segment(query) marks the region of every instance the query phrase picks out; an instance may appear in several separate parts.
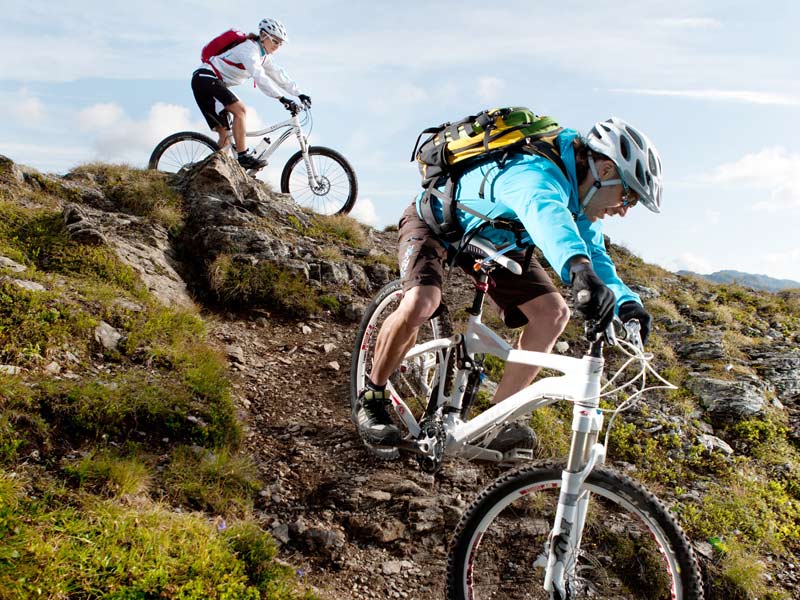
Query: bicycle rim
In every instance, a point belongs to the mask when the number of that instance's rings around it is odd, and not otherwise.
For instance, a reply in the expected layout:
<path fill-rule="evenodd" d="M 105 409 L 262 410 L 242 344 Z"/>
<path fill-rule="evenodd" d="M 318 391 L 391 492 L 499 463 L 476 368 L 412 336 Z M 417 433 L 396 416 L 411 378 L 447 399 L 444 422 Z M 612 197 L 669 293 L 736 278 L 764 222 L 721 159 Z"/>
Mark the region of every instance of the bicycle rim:
<path fill-rule="evenodd" d="M 290 194 L 295 202 L 301 206 L 323 215 L 345 214 L 350 211 L 354 203 L 357 190 L 357 182 L 352 168 L 343 156 L 333 150 L 322 147 L 310 147 L 309 157 L 317 176 L 316 183 L 310 183 L 308 170 L 300 152 L 292 157 L 286 166 L 282 178 L 282 192 Z"/>
<path fill-rule="evenodd" d="M 151 167 L 163 172 L 175 173 L 184 167 L 201 161 L 217 150 L 216 144 L 204 136 L 199 135 L 193 136 L 187 136 L 176 137 L 171 141 L 165 140 L 163 147 L 157 148 L 151 161 Z"/>
<path fill-rule="evenodd" d="M 610 470 L 598 469 L 589 476 L 584 487 L 591 495 L 581 546 L 567 566 L 567 598 L 662 599 L 702 599 L 699 570 L 688 540 L 662 503 L 637 483 Z M 448 597 L 452 599 L 547 599 L 562 597 L 543 590 L 544 568 L 536 565 L 546 564 L 548 539 L 554 520 L 561 484 L 560 468 L 525 467 L 502 478 L 482 494 L 464 514 L 452 546 L 448 568 Z"/>
<path fill-rule="evenodd" d="M 372 368 L 378 334 L 386 319 L 398 307 L 403 295 L 401 282 L 398 280 L 386 285 L 378 294 L 366 312 L 356 338 L 351 375 L 351 406 L 353 422 L 357 424 L 357 413 L 360 407 L 357 396 Z M 398 369 L 390 376 L 388 387 L 405 402 L 418 421 L 425 410 L 430 394 L 439 381 L 440 366 L 443 362 L 443 351 L 432 351 L 408 360 L 404 360 Z M 430 320 L 420 328 L 417 340 L 418 344 L 441 337 L 451 336 L 451 327 L 445 311 L 442 314 Z M 364 442 L 375 453 L 384 458 L 395 458 L 399 455 L 397 449 L 385 448 L 376 448 Z"/>

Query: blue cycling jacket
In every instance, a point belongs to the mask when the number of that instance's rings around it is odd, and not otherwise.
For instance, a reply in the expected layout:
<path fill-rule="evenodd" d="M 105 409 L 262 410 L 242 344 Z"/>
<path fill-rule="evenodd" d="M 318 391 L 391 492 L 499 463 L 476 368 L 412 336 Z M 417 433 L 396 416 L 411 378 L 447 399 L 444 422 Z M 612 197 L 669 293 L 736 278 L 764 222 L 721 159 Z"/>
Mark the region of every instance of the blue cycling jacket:
<path fill-rule="evenodd" d="M 640 298 L 622 282 L 605 248 L 601 220 L 591 223 L 580 210 L 575 168 L 575 158 L 572 143 L 579 133 L 567 128 L 556 138 L 570 181 L 554 163 L 543 157 L 532 155 L 517 155 L 509 159 L 501 171 L 493 161 L 468 170 L 460 177 L 455 189 L 455 198 L 469 208 L 491 218 L 504 218 L 520 221 L 533 241 L 565 283 L 570 283 L 569 260 L 576 255 L 583 255 L 589 258 L 597 275 L 615 294 L 617 308 L 627 301 L 641 302 Z M 513 242 L 513 233 L 487 228 L 480 234 L 497 244 Z M 467 233 L 485 222 L 481 219 L 458 209 L 455 214 Z M 436 197 L 431 199 L 436 216 L 441 219 L 441 205 Z M 485 178 L 484 199 L 480 199 L 479 190 Z M 417 211 L 420 212 L 421 193 L 417 200 Z"/>

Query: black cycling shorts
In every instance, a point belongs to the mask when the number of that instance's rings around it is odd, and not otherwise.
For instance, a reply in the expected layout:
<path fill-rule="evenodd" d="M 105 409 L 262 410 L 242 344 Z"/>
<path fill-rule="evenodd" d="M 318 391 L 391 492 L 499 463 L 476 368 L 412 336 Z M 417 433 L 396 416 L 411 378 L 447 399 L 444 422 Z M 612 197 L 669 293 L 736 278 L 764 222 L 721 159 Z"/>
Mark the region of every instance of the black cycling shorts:
<path fill-rule="evenodd" d="M 220 127 L 228 129 L 229 125 L 229 112 L 224 108 L 240 100 L 237 96 L 227 88 L 211 69 L 200 68 L 193 73 L 191 84 L 195 99 L 209 126 L 213 131 Z"/>

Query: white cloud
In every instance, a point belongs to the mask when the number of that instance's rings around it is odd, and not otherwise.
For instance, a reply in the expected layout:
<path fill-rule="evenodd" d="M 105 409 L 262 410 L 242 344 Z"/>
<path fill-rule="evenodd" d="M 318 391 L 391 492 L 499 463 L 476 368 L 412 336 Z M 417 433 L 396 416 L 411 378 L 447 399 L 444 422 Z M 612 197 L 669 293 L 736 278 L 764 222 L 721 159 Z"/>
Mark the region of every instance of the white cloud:
<path fill-rule="evenodd" d="M 488 76 L 479 78 L 478 83 L 478 96 L 481 101 L 487 103 L 492 102 L 501 96 L 506 86 L 504 81 L 502 79 L 495 77 Z"/>
<path fill-rule="evenodd" d="M 684 270 L 689 270 L 697 273 L 706 274 L 713 272 L 715 270 L 706 258 L 692 253 L 683 253 L 676 257 L 672 257 L 665 260 L 659 260 L 658 262 L 668 269 L 673 271 Z"/>
<path fill-rule="evenodd" d="M 95 134 L 92 144 L 97 157 L 105 161 L 124 161 L 139 166 L 146 162 L 151 151 L 160 140 L 172 133 L 183 130 L 206 131 L 205 123 L 192 120 L 192 111 L 185 107 L 172 104 L 157 103 L 152 106 L 145 117 L 137 120 L 129 117 L 119 105 L 112 103 L 94 105 L 80 111 L 76 117 L 79 126 L 82 130 Z M 257 120 L 256 114 L 253 121 Z"/>
<path fill-rule="evenodd" d="M 762 149 L 757 152 L 748 154 L 736 161 L 719 165 L 710 176 L 711 183 L 742 183 L 758 185 L 765 185 L 778 181 L 794 179 L 800 171 L 800 154 L 790 154 L 786 148 L 779 146 Z"/>
<path fill-rule="evenodd" d="M 800 273 L 796 266 L 800 260 L 800 248 L 794 248 L 781 252 L 773 252 L 763 255 L 759 260 L 759 268 L 762 272 L 766 272 L 772 277 L 790 279 L 796 281 L 800 281 Z"/>
<path fill-rule="evenodd" d="M 16 105 L 16 114 L 27 123 L 30 125 L 38 125 L 43 121 L 45 113 L 44 104 L 36 97 L 30 94 L 27 90 L 23 90 L 19 101 Z"/>
<path fill-rule="evenodd" d="M 793 154 L 783 147 L 770 147 L 747 155 L 735 161 L 717 166 L 711 174 L 704 179 L 709 183 L 727 185 L 743 185 L 764 191 L 766 198 L 754 202 L 752 206 L 753 211 L 770 213 L 800 208 L 800 183 L 796 177 L 800 170 L 800 154 Z"/>
<path fill-rule="evenodd" d="M 358 197 L 352 210 L 350 216 L 363 223 L 372 226 L 377 226 L 379 222 L 378 216 L 373 202 L 370 198 Z"/>
<path fill-rule="evenodd" d="M 78 126 L 82 131 L 99 131 L 109 129 L 121 123 L 124 118 L 124 111 L 117 103 L 99 103 L 82 110 L 77 114 Z"/>
<path fill-rule="evenodd" d="M 394 116 L 398 110 L 407 110 L 409 106 L 418 105 L 428 100 L 430 96 L 426 89 L 412 83 L 401 83 L 387 83 L 382 89 L 380 94 L 369 94 L 367 101 L 367 105 L 369 112 L 377 116 Z"/>
<path fill-rule="evenodd" d="M 800 97 L 796 96 L 770 92 L 760 92 L 749 90 L 690 89 L 678 90 L 656 89 L 615 88 L 608 90 L 609 92 L 641 95 L 681 97 L 712 101 L 720 101 L 767 105 L 792 106 L 800 106 Z"/>

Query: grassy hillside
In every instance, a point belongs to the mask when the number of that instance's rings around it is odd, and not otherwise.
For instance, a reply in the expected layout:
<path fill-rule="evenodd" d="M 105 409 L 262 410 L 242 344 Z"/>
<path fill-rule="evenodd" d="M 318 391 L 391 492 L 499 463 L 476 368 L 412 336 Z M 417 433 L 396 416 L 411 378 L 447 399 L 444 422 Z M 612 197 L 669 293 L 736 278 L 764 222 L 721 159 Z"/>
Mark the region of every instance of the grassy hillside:
<path fill-rule="evenodd" d="M 0 176 L 0 254 L 26 267 L 22 272 L 0 269 L 0 372 L 0 599 L 56 598 L 311 598 L 297 586 L 294 570 L 276 561 L 276 545 L 252 517 L 253 500 L 262 485 L 252 459 L 240 451 L 241 431 L 223 358 L 207 343 L 203 318 L 196 312 L 163 307 L 151 297 L 134 272 L 105 247 L 76 244 L 66 234 L 55 196 L 65 191 L 17 187 L 6 173 Z M 157 202 L 167 189 L 159 174 L 92 165 L 83 170 L 103 183 L 123 189 L 134 176 L 139 189 L 133 200 L 123 193 L 120 201 L 135 202 L 137 211 L 173 225 L 179 206 Z M 122 335 L 116 348 L 99 344 L 96 331 L 103 321 Z"/>

